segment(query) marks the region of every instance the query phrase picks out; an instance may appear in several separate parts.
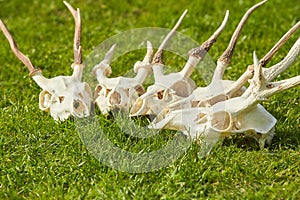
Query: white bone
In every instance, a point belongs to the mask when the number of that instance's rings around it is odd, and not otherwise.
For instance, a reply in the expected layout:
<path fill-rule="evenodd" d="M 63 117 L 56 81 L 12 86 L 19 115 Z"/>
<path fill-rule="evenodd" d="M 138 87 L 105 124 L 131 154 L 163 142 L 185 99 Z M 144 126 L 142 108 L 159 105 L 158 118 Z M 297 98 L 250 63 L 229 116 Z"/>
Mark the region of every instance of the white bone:
<path fill-rule="evenodd" d="M 195 67 L 204 57 L 225 27 L 228 19 L 228 10 L 221 25 L 210 38 L 200 46 L 190 51 L 188 61 L 180 72 L 165 75 L 162 58 L 163 50 L 179 26 L 187 12 L 183 13 L 174 27 L 162 42 L 151 62 L 153 51 L 151 43 L 147 41 L 147 52 L 143 61 L 139 61 L 133 66 L 136 74 L 134 78 L 123 77 L 107 78 L 112 72 L 110 65 L 115 47 L 115 44 L 109 50 L 102 61 L 94 67 L 93 71 L 99 83 L 95 90 L 95 100 L 103 115 L 114 109 L 130 110 L 132 116 L 154 114 L 156 117 L 148 127 L 156 129 L 172 129 L 181 131 L 186 135 L 196 140 L 201 140 L 202 144 L 209 146 L 205 150 L 207 154 L 214 145 L 225 137 L 236 134 L 246 134 L 257 140 L 261 148 L 270 143 L 275 133 L 276 119 L 259 103 L 268 99 L 272 95 L 296 86 L 300 85 L 300 75 L 289 79 L 270 82 L 286 69 L 300 56 L 300 37 L 295 43 L 285 58 L 280 62 L 269 68 L 264 68 L 270 59 L 289 38 L 292 34 L 300 28 L 300 22 L 296 23 L 260 61 L 254 51 L 253 58 L 253 65 L 249 65 L 246 71 L 237 81 L 223 80 L 223 74 L 230 63 L 237 40 L 246 21 L 252 12 L 268 0 L 264 0 L 250 8 L 244 15 L 234 33 L 227 48 L 219 59 L 211 82 L 208 86 L 196 88 L 194 81 L 189 78 Z M 73 74 L 69 76 L 60 76 L 49 79 L 44 77 L 40 70 L 36 69 L 29 59 L 19 49 L 4 23 L 0 19 L 0 27 L 10 44 L 12 51 L 21 62 L 29 69 L 30 75 L 43 90 L 39 96 L 39 109 L 49 112 L 55 120 L 66 120 L 69 116 L 84 117 L 90 115 L 92 99 L 91 95 L 92 91 L 87 83 L 81 82 L 84 65 L 82 66 L 80 40 L 81 25 L 79 9 L 75 10 L 68 3 L 64 2 L 72 14 L 75 20 L 74 53 Z M 153 71 L 155 83 L 144 92 L 142 85 L 146 78 Z M 248 80 L 250 84 L 247 89 L 244 85 Z"/>
<path fill-rule="evenodd" d="M 39 106 L 41 110 L 45 111 L 49 111 L 52 117 L 56 120 L 60 120 L 62 121 L 66 119 L 70 116 L 82 117 L 89 116 L 90 114 L 92 99 L 92 93 L 90 88 L 87 83 L 81 82 L 82 74 L 84 66 L 81 62 L 80 32 L 81 30 L 80 13 L 79 9 L 75 10 L 71 5 L 66 2 L 64 2 L 73 16 L 75 20 L 74 52 L 74 62 L 71 66 L 73 69 L 73 74 L 70 76 L 58 76 L 50 79 L 43 77 L 41 70 L 36 69 L 28 57 L 27 57 L 19 50 L 17 45 L 2 20 L 0 20 L 0 25 L 1 29 L 8 40 L 10 44 L 11 48 L 13 52 L 20 61 L 29 69 L 30 75 L 33 79 L 43 90 L 39 96 Z"/>
<path fill-rule="evenodd" d="M 151 43 L 148 40 L 147 45 L 147 52 L 145 56 L 143 61 L 139 61 L 135 63 L 134 67 L 134 71 L 137 73 L 135 77 L 131 78 L 125 77 L 108 78 L 107 76 L 111 74 L 112 70 L 111 69 L 110 64 L 115 46 L 114 44 L 105 56 L 104 60 L 94 67 L 93 71 L 99 83 L 96 87 L 95 92 L 95 101 L 103 115 L 106 115 L 110 111 L 116 108 L 121 109 L 128 111 L 129 109 L 139 96 L 145 92 L 142 86 L 143 83 L 149 74 L 152 73 L 151 69 L 150 62 L 152 58 L 153 50 Z"/>

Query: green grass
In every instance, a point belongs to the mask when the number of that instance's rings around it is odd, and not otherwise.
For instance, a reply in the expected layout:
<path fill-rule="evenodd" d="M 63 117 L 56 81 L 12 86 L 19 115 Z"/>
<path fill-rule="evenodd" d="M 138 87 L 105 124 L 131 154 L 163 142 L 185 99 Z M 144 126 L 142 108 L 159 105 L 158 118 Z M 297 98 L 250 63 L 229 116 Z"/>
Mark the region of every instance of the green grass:
<path fill-rule="evenodd" d="M 4 36 L 0 33 L 0 174 L 0 199 L 147 199 L 300 199 L 300 140 L 299 136 L 300 122 L 300 92 L 298 87 L 274 96 L 270 101 L 263 104 L 278 120 L 272 145 L 263 150 L 259 150 L 258 145 L 252 139 L 237 137 L 227 139 L 213 150 L 207 158 L 199 159 L 197 155 L 199 147 L 195 144 L 179 159 L 170 166 L 150 173 L 134 174 L 114 170 L 102 164 L 89 153 L 81 141 L 73 119 L 58 124 L 46 113 L 38 109 L 38 95 L 41 89 L 28 76 L 26 68 L 14 57 Z M 105 39 L 123 31 L 144 27 L 158 27 L 171 28 L 185 7 L 190 11 L 179 31 L 201 43 L 215 30 L 222 19 L 226 9 L 230 9 L 230 18 L 227 27 L 209 53 L 215 61 L 225 48 L 234 29 L 242 15 L 254 2 L 240 0 L 218 1 L 199 0 L 195 1 L 131 1 L 127 2 L 92 0 L 70 2 L 73 6 L 81 9 L 83 27 L 82 36 L 83 58 Z M 49 0 L 32 0 L 26 1 L 14 0 L 12 1 L 0 1 L 0 18 L 5 21 L 15 38 L 21 50 L 28 55 L 36 66 L 42 68 L 46 77 L 71 74 L 73 31 L 74 27 L 72 18 L 62 2 Z M 300 0 L 272 0 L 253 13 L 243 31 L 236 48 L 231 65 L 226 72 L 226 78 L 237 79 L 252 61 L 252 51 L 256 51 L 259 57 L 263 56 L 292 25 L 299 20 Z M 100 116 L 101 126 L 114 143 L 126 149 L 142 149 L 154 144 L 161 145 L 171 138 L 165 134 L 155 141 L 148 140 L 142 141 L 131 139 L 117 128 L 113 119 Z M 286 54 L 299 35 L 299 30 L 276 55 L 270 64 L 280 61 Z M 282 79 L 299 75 L 300 64 L 299 60 L 278 78 Z M 115 75 L 120 75 L 128 70 L 130 65 L 125 69 L 116 69 Z M 193 74 L 194 79 L 200 78 L 198 74 Z M 178 69 L 181 65 L 171 64 Z"/>

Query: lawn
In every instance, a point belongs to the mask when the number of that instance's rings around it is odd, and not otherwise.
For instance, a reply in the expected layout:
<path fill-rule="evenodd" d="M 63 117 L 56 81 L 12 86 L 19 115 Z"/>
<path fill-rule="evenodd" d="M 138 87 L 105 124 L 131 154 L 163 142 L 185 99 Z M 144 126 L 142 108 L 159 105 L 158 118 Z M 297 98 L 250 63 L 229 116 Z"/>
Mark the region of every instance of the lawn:
<path fill-rule="evenodd" d="M 182 156 L 169 166 L 147 173 L 131 173 L 119 171 L 108 167 L 96 159 L 84 146 L 76 129 L 76 124 L 74 118 L 57 124 L 48 114 L 38 109 L 38 97 L 41 90 L 29 76 L 26 67 L 13 55 L 5 38 L 1 32 L 0 37 L 0 176 L 0 199 L 300 199 L 300 92 L 299 87 L 277 94 L 262 105 L 277 118 L 276 134 L 271 145 L 261 151 L 253 139 L 241 137 L 231 137 L 213 149 L 210 155 L 200 159 L 197 154 L 200 150 L 198 144 L 193 144 Z M 229 23 L 208 54 L 216 61 L 226 47 L 235 27 L 246 10 L 257 2 L 244 0 L 210 1 L 205 0 L 189 1 L 182 0 L 174 1 L 123 1 L 81 0 L 69 2 L 75 7 L 80 7 L 82 20 L 82 36 L 83 60 L 102 41 L 119 33 L 136 28 L 149 27 L 171 28 L 185 8 L 189 11 L 181 26 L 179 31 L 200 43 L 208 38 L 218 26 L 223 18 L 226 9 L 230 10 Z M 0 5 L 1 9 L 0 17 L 7 25 L 22 51 L 29 56 L 34 65 L 42 69 L 45 76 L 69 75 L 73 72 L 70 66 L 73 60 L 73 42 L 74 22 L 69 12 L 61 1 L 45 0 L 1 0 Z M 300 0 L 271 0 L 254 12 L 246 24 L 238 41 L 231 65 L 224 76 L 228 79 L 237 79 L 252 62 L 253 50 L 260 57 L 267 53 L 286 31 L 299 20 Z M 101 127 L 109 138 L 117 145 L 125 149 L 141 150 L 163 145 L 174 136 L 167 132 L 153 139 L 133 139 L 118 129 L 113 118 L 101 116 L 97 111 Z M 130 59 L 123 57 L 115 63 L 113 76 L 119 76 L 129 71 L 135 61 L 141 59 L 140 55 L 130 54 Z M 299 36 L 299 29 L 273 58 L 269 66 L 278 62 L 283 58 Z M 279 80 L 299 75 L 300 63 L 299 58 L 288 70 L 280 75 Z M 169 59 L 169 65 L 173 66 L 175 71 L 182 67 L 182 63 Z M 201 75 L 194 73 L 192 79 L 201 79 Z"/>

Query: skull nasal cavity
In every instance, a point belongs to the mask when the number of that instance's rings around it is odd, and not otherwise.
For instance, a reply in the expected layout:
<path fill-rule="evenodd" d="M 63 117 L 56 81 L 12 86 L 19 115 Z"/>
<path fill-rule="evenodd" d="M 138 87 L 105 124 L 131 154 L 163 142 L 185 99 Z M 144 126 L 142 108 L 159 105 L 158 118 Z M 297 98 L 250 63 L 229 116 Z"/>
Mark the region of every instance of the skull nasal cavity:
<path fill-rule="evenodd" d="M 159 100 L 163 99 L 163 95 L 164 91 L 160 91 L 156 93 L 158 94 L 157 95 L 158 99 L 161 99 Z"/>
<path fill-rule="evenodd" d="M 65 97 L 63 96 L 62 96 L 57 97 L 59 98 L 59 102 L 62 103 L 64 101 Z"/>

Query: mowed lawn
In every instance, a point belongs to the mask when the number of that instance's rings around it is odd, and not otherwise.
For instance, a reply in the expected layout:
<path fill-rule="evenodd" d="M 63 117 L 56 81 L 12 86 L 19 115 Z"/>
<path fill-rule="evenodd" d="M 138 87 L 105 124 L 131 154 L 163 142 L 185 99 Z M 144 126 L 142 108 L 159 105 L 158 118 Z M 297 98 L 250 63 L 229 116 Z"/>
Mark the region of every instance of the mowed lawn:
<path fill-rule="evenodd" d="M 239 136 L 229 138 L 213 149 L 210 155 L 200 159 L 197 154 L 200 150 L 198 144 L 193 144 L 184 155 L 169 166 L 153 172 L 136 174 L 117 171 L 106 166 L 92 156 L 81 141 L 73 118 L 57 124 L 48 114 L 38 109 L 38 97 L 41 90 L 29 76 L 26 68 L 13 54 L 5 37 L 0 32 L 0 199 L 300 199 L 300 92 L 299 87 L 277 94 L 263 104 L 268 111 L 278 119 L 275 136 L 271 145 L 261 151 L 255 140 Z M 185 8 L 189 11 L 181 26 L 179 31 L 200 43 L 206 40 L 220 24 L 227 8 L 230 12 L 228 24 L 209 54 L 216 61 L 225 49 L 236 26 L 246 10 L 259 1 L 234 0 L 160 1 L 125 1 L 80 0 L 69 2 L 81 10 L 83 60 L 99 44 L 106 39 L 124 31 L 144 27 L 152 27 L 171 28 Z M 70 75 L 72 71 L 74 22 L 72 17 L 62 1 L 44 0 L 2 0 L 0 4 L 0 17 L 7 25 L 22 51 L 29 56 L 35 66 L 42 69 L 45 76 Z M 255 49 L 259 58 L 263 57 L 281 37 L 288 30 L 300 19 L 300 0 L 273 0 L 268 2 L 253 13 L 244 28 L 238 41 L 231 65 L 226 71 L 225 78 L 236 80 L 252 62 L 252 54 Z M 125 149 L 144 149 L 152 142 L 159 147 L 163 145 L 173 137 L 167 134 L 154 141 L 133 139 L 118 129 L 112 117 L 104 117 L 97 112 L 99 120 L 104 131 L 115 143 Z M 116 63 L 112 76 L 119 76 L 131 69 L 136 60 L 140 60 L 142 53 L 135 57 L 131 55 L 130 59 L 123 57 Z M 298 30 L 274 57 L 268 67 L 284 58 L 288 51 L 299 36 Z M 288 70 L 281 74 L 277 81 L 299 75 L 300 63 L 299 58 Z M 170 59 L 168 65 L 172 66 L 174 71 L 181 69 L 183 62 Z M 200 82 L 201 74 L 192 74 L 193 79 Z"/>

